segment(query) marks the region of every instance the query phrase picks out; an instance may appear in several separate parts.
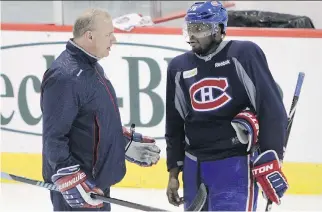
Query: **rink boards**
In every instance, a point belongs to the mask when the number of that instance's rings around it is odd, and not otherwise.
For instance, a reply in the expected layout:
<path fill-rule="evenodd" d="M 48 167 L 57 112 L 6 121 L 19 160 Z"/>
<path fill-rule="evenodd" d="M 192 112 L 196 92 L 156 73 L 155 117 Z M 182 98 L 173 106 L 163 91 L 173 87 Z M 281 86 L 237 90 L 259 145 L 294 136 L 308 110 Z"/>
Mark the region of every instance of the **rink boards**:
<path fill-rule="evenodd" d="M 1 82 L 1 167 L 2 171 L 37 179 L 41 179 L 41 130 L 42 120 L 39 101 L 40 83 L 42 75 L 53 59 L 64 50 L 66 41 L 72 36 L 70 27 L 63 27 L 40 25 L 21 25 L 3 24 L 1 54 L 2 63 Z M 125 125 L 136 124 L 138 132 L 155 137 L 162 150 L 162 158 L 156 166 L 149 168 L 142 168 L 127 162 L 127 174 L 123 181 L 115 186 L 122 187 L 165 188 L 167 183 L 168 176 L 165 163 L 165 151 L 164 132 L 166 67 L 169 61 L 174 57 L 189 49 L 180 33 L 180 29 L 171 28 L 139 28 L 130 33 L 122 33 L 117 31 L 116 35 L 118 42 L 112 49 L 110 56 L 100 62 L 114 85 L 117 94 L 122 120 Z M 322 102 L 321 82 L 322 76 L 322 65 L 321 60 L 322 50 L 322 32 L 307 30 L 280 30 L 254 29 L 250 30 L 230 28 L 226 39 L 233 39 L 250 40 L 258 44 L 264 51 L 274 78 L 283 90 L 285 107 L 289 110 L 298 72 L 305 72 L 306 76 L 290 138 L 283 168 L 290 184 L 289 193 L 304 194 L 322 194 L 322 141 L 319 136 Z"/>

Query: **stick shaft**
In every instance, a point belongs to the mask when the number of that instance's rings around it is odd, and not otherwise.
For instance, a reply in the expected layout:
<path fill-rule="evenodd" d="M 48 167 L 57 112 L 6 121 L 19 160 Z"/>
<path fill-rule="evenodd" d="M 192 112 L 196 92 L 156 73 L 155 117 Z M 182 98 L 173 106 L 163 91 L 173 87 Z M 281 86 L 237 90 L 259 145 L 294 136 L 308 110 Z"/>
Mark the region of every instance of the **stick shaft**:
<path fill-rule="evenodd" d="M 288 122 L 287 129 L 286 140 L 284 146 L 284 151 L 285 151 L 287 146 L 291 130 L 295 114 L 296 110 L 296 108 L 299 98 L 301 90 L 305 75 L 302 71 L 298 75 L 297 83 L 296 86 L 292 101 L 288 117 Z M 265 211 L 270 211 L 272 206 L 272 201 L 270 200 L 268 200 L 266 206 Z"/>
<path fill-rule="evenodd" d="M 104 202 L 118 205 L 134 209 L 145 211 L 167 211 L 162 209 L 161 209 L 143 205 L 118 199 L 114 198 L 106 197 L 95 194 L 91 194 L 91 197 L 97 199 L 101 200 Z M 59 192 L 58 187 L 53 184 L 27 178 L 3 172 L 1 172 L 1 178 L 5 179 L 12 180 L 36 186 L 50 190 Z"/>

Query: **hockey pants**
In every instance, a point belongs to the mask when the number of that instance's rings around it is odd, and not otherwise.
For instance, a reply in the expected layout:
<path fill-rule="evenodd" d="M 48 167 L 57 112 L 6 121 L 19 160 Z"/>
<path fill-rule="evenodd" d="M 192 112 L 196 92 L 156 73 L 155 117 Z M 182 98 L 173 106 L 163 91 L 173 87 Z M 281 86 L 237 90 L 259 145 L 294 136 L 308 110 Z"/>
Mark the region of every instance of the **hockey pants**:
<path fill-rule="evenodd" d="M 50 191 L 51 202 L 52 202 L 53 207 L 53 211 L 111 211 L 111 207 L 109 203 L 104 203 L 104 206 L 101 208 L 74 208 L 70 207 L 66 201 L 63 197 L 61 193 L 56 191 Z M 104 192 L 105 194 L 105 196 L 109 196 L 109 190 L 108 190 Z"/>
<path fill-rule="evenodd" d="M 251 174 L 250 163 L 250 156 L 237 156 L 220 160 L 212 161 L 206 161 L 202 162 L 198 161 L 196 157 L 186 152 L 183 171 L 183 189 L 185 202 L 184 205 L 185 211 L 192 202 L 197 192 L 200 183 L 204 183 L 207 188 L 208 194 L 206 202 L 202 211 L 256 211 L 258 191 L 258 186 L 254 182 Z"/>

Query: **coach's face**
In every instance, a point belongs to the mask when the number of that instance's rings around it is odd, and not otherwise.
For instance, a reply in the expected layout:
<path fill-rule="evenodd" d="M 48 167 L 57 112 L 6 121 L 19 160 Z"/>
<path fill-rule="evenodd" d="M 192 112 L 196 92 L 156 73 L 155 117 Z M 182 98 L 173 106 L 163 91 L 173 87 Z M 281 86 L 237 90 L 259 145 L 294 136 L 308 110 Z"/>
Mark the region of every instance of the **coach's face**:
<path fill-rule="evenodd" d="M 116 39 L 114 35 L 114 29 L 113 24 L 111 19 L 104 17 L 97 17 L 97 19 L 95 25 L 96 26 L 93 32 L 91 33 L 93 34 L 92 43 L 94 46 L 96 56 L 100 58 L 106 57 L 108 56 L 111 49 L 111 47 L 116 41 Z"/>

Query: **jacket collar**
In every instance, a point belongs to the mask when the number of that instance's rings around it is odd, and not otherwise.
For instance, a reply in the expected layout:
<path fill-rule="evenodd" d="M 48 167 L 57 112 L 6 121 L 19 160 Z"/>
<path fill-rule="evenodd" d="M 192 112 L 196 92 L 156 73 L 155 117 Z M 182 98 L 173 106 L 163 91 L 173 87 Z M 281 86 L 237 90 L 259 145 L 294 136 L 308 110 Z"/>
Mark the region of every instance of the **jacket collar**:
<path fill-rule="evenodd" d="M 76 55 L 81 57 L 81 58 L 86 60 L 87 62 L 91 64 L 96 63 L 99 59 L 99 58 L 87 52 L 82 48 L 76 44 L 73 40 L 74 39 L 70 39 L 67 43 L 66 45 L 66 49 L 73 55 Z"/>

